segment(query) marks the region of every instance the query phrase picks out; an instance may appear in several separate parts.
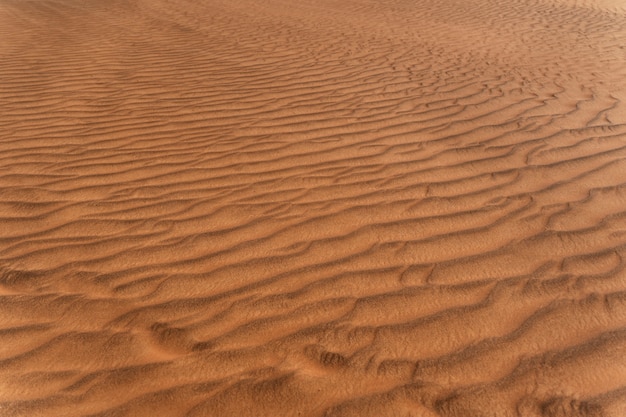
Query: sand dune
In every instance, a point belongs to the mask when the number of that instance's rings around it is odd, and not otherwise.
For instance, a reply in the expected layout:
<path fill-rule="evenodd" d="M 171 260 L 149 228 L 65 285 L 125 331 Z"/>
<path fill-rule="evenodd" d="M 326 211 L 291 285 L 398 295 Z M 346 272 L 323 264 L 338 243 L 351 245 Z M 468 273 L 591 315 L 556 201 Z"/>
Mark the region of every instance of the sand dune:
<path fill-rule="evenodd" d="M 216 416 L 617 417 L 626 415 L 626 4 L 617 0 L 264 0 L 0 0 L 0 416 Z"/>

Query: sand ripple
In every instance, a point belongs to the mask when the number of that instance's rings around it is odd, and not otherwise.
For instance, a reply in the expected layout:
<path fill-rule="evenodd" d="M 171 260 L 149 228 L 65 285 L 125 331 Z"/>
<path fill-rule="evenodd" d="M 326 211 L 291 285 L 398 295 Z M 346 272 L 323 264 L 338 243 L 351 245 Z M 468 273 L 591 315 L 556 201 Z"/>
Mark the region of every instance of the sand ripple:
<path fill-rule="evenodd" d="M 0 416 L 267 416 L 617 417 L 626 415 L 626 15 L 626 7 L 618 0 L 314 0 L 310 1 L 252 0 L 0 0 Z"/>

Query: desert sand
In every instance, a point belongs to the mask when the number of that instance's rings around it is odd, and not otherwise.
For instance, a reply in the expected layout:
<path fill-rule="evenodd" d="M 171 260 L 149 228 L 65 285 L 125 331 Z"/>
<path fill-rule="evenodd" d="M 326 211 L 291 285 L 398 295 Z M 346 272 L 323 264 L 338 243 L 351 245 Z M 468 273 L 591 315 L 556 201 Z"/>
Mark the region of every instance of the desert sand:
<path fill-rule="evenodd" d="M 626 2 L 613 0 L 0 0 L 0 417 L 208 416 L 623 417 L 626 411 Z"/>

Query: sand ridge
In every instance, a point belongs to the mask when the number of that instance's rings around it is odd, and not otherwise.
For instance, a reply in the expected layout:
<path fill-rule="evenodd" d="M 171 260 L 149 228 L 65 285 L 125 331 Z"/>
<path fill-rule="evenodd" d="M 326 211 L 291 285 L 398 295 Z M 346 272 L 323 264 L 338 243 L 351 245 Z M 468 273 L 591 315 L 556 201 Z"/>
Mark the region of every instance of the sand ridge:
<path fill-rule="evenodd" d="M 141 0 L 0 0 L 0 416 L 443 416 L 616 417 L 626 415 L 626 7 L 613 0 L 391 0 L 236 1 Z"/>

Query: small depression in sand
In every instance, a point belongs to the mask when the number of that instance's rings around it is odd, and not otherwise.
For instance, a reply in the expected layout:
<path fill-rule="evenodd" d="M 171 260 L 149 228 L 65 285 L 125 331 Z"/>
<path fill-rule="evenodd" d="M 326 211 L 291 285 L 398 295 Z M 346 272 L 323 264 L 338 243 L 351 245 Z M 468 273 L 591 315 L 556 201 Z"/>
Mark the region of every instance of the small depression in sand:
<path fill-rule="evenodd" d="M 626 411 L 626 2 L 607 0 L 0 0 L 0 416 L 5 417 L 212 417 L 315 416 L 338 417 L 624 417 Z"/>

